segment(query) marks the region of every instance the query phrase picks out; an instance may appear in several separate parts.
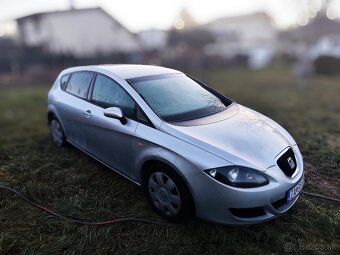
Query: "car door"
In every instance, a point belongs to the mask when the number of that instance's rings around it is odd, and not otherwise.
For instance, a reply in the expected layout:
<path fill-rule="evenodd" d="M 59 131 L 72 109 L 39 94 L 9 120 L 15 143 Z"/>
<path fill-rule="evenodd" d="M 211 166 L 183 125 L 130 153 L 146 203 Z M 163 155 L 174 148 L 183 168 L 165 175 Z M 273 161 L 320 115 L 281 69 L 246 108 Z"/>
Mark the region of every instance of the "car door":
<path fill-rule="evenodd" d="M 116 82 L 110 78 L 101 74 L 97 74 L 94 80 L 90 101 L 83 110 L 91 113 L 91 115 L 86 122 L 86 133 L 88 145 L 88 152 L 105 163 L 127 176 L 134 179 L 132 147 L 135 142 L 135 133 L 138 123 L 133 117 L 136 115 L 136 106 L 135 102 L 129 94 Z M 124 125 L 118 120 L 104 116 L 104 109 L 110 107 L 120 107 L 124 115 L 127 119 L 127 123 Z"/>
<path fill-rule="evenodd" d="M 67 84 L 62 83 L 62 90 L 64 91 L 62 95 L 58 101 L 58 108 L 64 127 L 67 139 L 76 145 L 86 150 L 87 145 L 84 122 L 88 117 L 87 113 L 83 110 L 85 107 L 87 99 L 91 81 L 93 77 L 94 73 L 87 71 L 80 71 L 78 72 L 72 73 L 68 80 Z"/>

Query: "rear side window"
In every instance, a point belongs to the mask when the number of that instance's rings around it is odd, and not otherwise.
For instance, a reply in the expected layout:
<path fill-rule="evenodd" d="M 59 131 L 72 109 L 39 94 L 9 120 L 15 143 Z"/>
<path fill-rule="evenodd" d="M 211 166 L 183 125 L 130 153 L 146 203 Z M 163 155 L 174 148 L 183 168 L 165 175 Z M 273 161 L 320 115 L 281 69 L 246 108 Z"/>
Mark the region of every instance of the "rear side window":
<path fill-rule="evenodd" d="M 101 75 L 97 75 L 94 85 L 92 96 L 92 102 L 100 106 L 105 108 L 112 107 L 120 107 L 125 115 L 130 118 L 133 118 L 135 115 L 135 111 L 136 109 L 134 100 L 131 97 L 121 86 L 111 79 L 105 76 Z"/>
<path fill-rule="evenodd" d="M 60 84 L 61 82 L 61 87 L 64 91 L 65 90 L 67 83 L 68 80 L 70 76 L 70 74 L 68 74 L 61 77 L 61 79 Z"/>
<path fill-rule="evenodd" d="M 90 84 L 93 74 L 92 72 L 77 72 L 72 74 L 68 82 L 65 90 L 70 93 L 80 98 L 85 99 L 87 98 L 87 96 Z"/>

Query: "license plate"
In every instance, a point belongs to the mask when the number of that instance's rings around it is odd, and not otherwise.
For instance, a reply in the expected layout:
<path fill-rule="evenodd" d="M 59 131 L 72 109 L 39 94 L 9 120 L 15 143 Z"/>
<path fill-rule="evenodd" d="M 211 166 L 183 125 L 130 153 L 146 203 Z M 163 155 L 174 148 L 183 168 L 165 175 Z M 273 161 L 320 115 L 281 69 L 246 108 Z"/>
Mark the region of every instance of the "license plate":
<path fill-rule="evenodd" d="M 297 185 L 287 192 L 287 203 L 288 203 L 296 197 L 298 196 L 302 189 L 304 185 L 304 178 L 302 178 Z"/>

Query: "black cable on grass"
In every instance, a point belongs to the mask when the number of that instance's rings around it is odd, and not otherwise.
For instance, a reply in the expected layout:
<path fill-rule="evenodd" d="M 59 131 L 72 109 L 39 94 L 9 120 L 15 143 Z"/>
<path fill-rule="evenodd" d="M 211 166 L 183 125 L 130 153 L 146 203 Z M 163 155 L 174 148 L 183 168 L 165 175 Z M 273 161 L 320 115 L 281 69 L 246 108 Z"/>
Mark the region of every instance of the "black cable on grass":
<path fill-rule="evenodd" d="M 340 199 L 330 197 L 314 193 L 303 191 L 301 191 L 301 193 L 311 196 L 312 196 L 325 199 L 339 203 L 340 203 Z"/>
<path fill-rule="evenodd" d="M 136 222 L 153 224 L 170 226 L 170 224 L 155 220 L 136 217 L 124 217 L 106 221 L 96 221 L 98 222 L 78 219 L 67 216 L 62 215 L 49 209 L 42 206 L 34 202 L 15 189 L 1 185 L 0 186 L 0 190 L 4 190 L 15 194 L 28 203 L 56 217 L 62 218 L 62 219 L 70 221 L 77 224 L 87 225 L 94 226 L 99 226 L 106 225 L 123 222 Z"/>
<path fill-rule="evenodd" d="M 165 225 L 169 226 L 170 224 L 155 220 L 136 217 L 124 217 L 106 221 L 97 221 L 97 222 L 78 219 L 62 215 L 38 204 L 29 199 L 21 193 L 18 191 L 12 188 L 6 186 L 0 185 L 0 190 L 4 190 L 15 194 L 28 203 L 56 217 L 58 217 L 78 224 L 94 226 L 99 226 L 106 225 L 123 222 L 137 222 L 153 224 L 161 225 Z M 302 191 L 301 193 L 307 195 L 325 199 L 339 203 L 340 203 L 340 200 L 338 199 L 325 196 L 319 194 Z"/>

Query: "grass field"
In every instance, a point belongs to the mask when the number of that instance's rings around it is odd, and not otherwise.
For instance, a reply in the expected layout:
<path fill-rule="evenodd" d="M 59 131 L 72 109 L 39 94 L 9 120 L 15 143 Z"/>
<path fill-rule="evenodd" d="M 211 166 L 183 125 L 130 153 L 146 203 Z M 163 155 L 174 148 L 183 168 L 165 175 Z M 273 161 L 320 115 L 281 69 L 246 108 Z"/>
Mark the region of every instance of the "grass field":
<path fill-rule="evenodd" d="M 334 254 L 340 250 L 340 213 L 339 206 L 332 202 L 302 195 L 295 207 L 282 217 L 264 224 L 239 227 L 218 225 L 195 219 L 180 225 L 163 226 L 147 224 L 125 223 L 100 227 L 80 226 L 51 216 L 27 204 L 14 195 L 0 191 L 0 254 L 53 254 L 57 253 L 76 254 L 105 254 L 109 253 L 126 254 L 154 253 L 161 254 L 266 254 L 290 252 L 317 254 Z M 83 219 L 105 220 L 123 216 L 137 216 L 162 220 L 151 210 L 141 190 L 126 180 L 72 147 L 61 149 L 54 148 L 50 138 L 46 118 L 46 96 L 49 86 L 40 86 L 36 85 L 0 88 L 0 182 L 7 183 L 16 188 L 35 201 L 64 214 Z M 277 69 L 250 71 L 238 69 L 216 71 L 199 75 L 212 86 L 236 101 L 263 113 L 280 123 L 291 133 L 296 140 L 304 157 L 306 182 L 305 190 L 339 198 L 340 172 L 340 77 L 315 77 L 307 88 L 301 89 L 288 69 Z"/>

